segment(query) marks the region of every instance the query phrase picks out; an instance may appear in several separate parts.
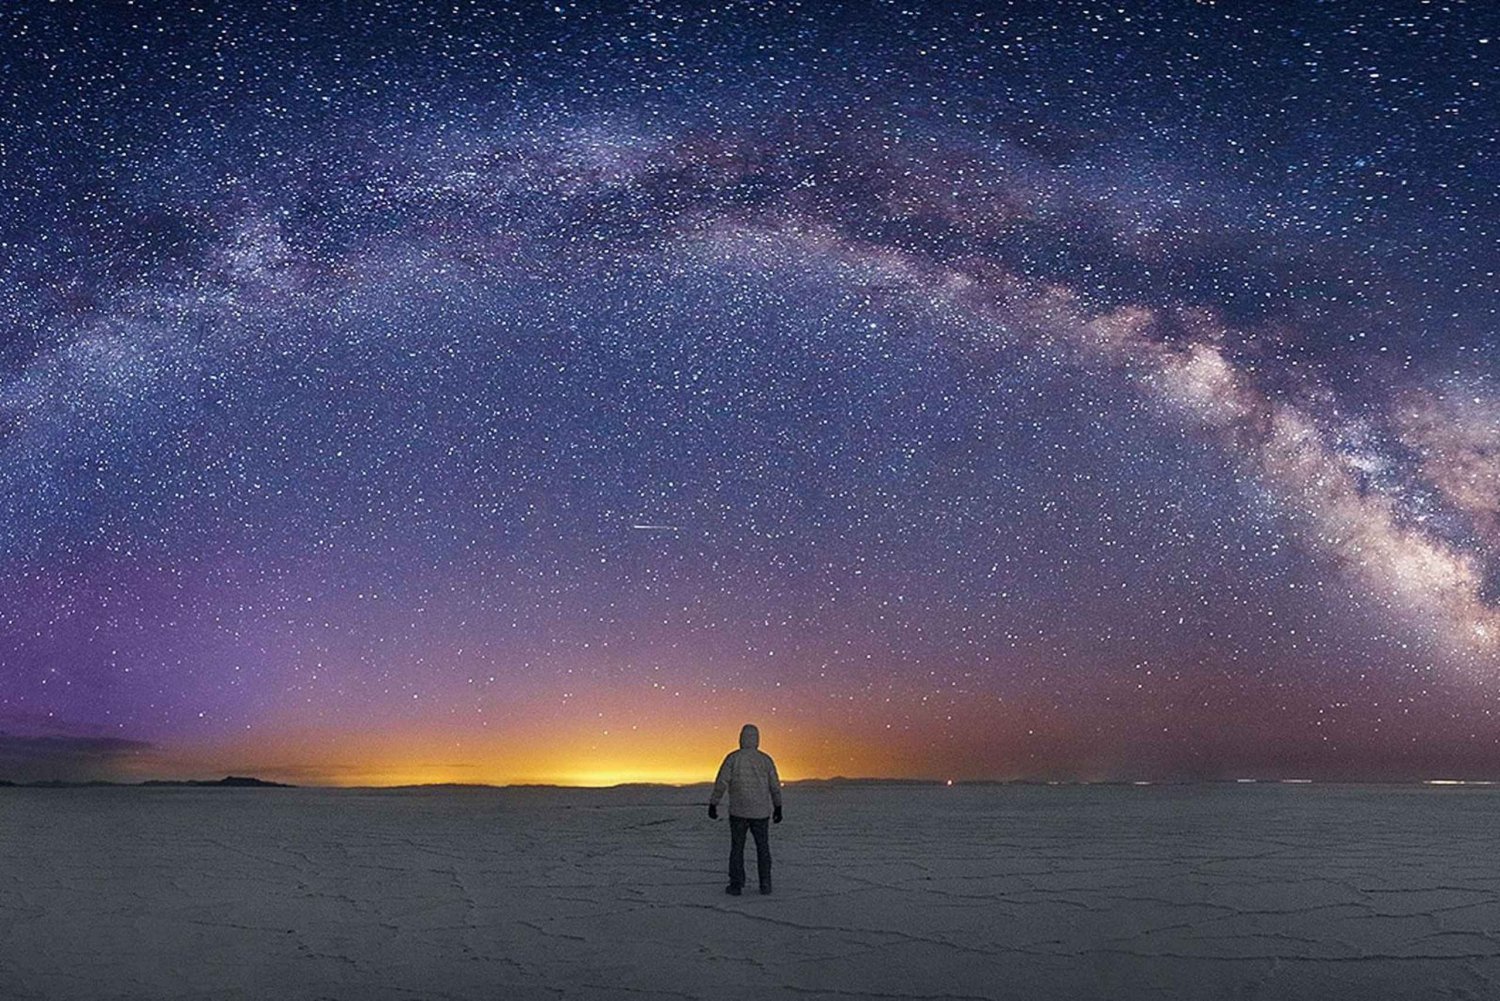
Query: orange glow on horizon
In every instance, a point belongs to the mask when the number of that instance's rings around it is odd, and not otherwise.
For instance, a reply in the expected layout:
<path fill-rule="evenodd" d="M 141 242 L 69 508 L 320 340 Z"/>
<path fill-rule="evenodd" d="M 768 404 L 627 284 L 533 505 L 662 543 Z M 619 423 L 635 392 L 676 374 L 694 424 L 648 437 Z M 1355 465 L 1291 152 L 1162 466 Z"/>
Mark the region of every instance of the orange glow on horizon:
<path fill-rule="evenodd" d="M 430 784 L 606 786 L 634 783 L 685 785 L 711 782 L 724 755 L 735 748 L 741 719 L 734 717 L 732 725 L 697 727 L 647 726 L 604 734 L 579 726 L 552 729 L 544 735 L 521 732 L 460 737 L 430 732 L 316 734 L 305 732 L 279 736 L 270 744 L 244 739 L 181 750 L 170 755 L 143 760 L 131 769 L 142 777 L 212 777 L 233 773 L 304 785 L 331 786 L 395 786 Z M 762 725 L 766 750 L 774 756 L 784 779 L 882 773 L 882 767 L 891 763 L 842 741 L 831 741 L 842 750 L 835 762 L 792 730 L 769 722 Z"/>
<path fill-rule="evenodd" d="M 682 786 L 712 782 L 723 755 L 733 748 L 720 743 L 702 751 L 682 750 L 664 758 L 660 755 L 605 755 L 571 759 L 559 748 L 526 755 L 496 748 L 493 753 L 480 753 L 468 761 L 433 762 L 435 748 L 418 747 L 376 755 L 356 769 L 338 760 L 321 765 L 313 755 L 298 755 L 283 762 L 248 767 L 236 763 L 249 755 L 223 747 L 204 754 L 180 754 L 133 769 L 143 777 L 161 777 L 164 768 L 171 777 L 213 778 L 225 774 L 252 774 L 260 778 L 312 786 L 386 787 L 435 784 L 506 785 L 543 785 L 594 788 L 640 783 Z M 800 768 L 782 763 L 785 756 L 777 753 L 778 769 L 786 781 L 832 775 L 809 774 Z M 853 774 L 847 768 L 838 774 Z"/>
<path fill-rule="evenodd" d="M 784 780 L 844 777 L 958 779 L 1000 777 L 1010 756 L 933 740 L 929 731 L 905 725 L 926 709 L 918 698 L 868 703 L 782 689 L 779 711 L 753 699 L 730 699 L 692 706 L 620 692 L 592 692 L 560 708 L 554 703 L 512 704 L 504 717 L 491 717 L 479 725 L 445 717 L 368 723 L 298 719 L 266 720 L 252 730 L 142 755 L 123 766 L 133 778 L 215 778 L 235 773 L 307 786 L 378 787 L 428 784 L 606 786 L 635 783 L 687 785 L 711 782 L 724 755 L 735 748 L 741 724 L 756 722 Z M 975 706 L 963 729 L 982 734 L 1026 732 L 1003 721 L 1010 707 Z M 957 754 L 974 765 L 956 768 L 947 757 Z"/>

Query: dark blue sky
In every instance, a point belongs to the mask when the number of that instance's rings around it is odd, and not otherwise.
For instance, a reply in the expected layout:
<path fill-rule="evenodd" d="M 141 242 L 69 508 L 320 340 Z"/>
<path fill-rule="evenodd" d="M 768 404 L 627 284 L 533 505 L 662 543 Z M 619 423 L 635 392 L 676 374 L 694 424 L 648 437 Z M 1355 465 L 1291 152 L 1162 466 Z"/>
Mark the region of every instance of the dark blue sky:
<path fill-rule="evenodd" d="M 0 771 L 32 776 L 253 769 L 311 780 L 679 778 L 742 717 L 757 718 L 794 773 L 1170 778 L 1290 773 L 1369 778 L 1500 773 L 1493 709 L 1500 655 L 1500 361 L 1495 319 L 1495 11 L 1486 4 L 608 4 L 112 5 L 16 3 L 0 17 L 0 633 Z"/>

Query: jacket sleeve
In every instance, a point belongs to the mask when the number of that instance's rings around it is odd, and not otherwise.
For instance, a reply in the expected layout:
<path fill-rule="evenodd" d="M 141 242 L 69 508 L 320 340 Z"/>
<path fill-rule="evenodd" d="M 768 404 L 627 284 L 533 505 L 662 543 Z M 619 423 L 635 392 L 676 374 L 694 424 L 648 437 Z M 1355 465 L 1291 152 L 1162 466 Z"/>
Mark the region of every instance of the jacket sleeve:
<path fill-rule="evenodd" d="M 710 800 L 710 804 L 716 804 L 720 802 L 727 792 L 731 774 L 731 762 L 735 752 L 731 752 L 724 760 L 717 774 Z"/>
<path fill-rule="evenodd" d="M 782 797 L 781 784 L 774 760 L 768 757 L 769 763 L 769 787 L 772 800 L 774 807 L 780 809 L 782 805 Z"/>

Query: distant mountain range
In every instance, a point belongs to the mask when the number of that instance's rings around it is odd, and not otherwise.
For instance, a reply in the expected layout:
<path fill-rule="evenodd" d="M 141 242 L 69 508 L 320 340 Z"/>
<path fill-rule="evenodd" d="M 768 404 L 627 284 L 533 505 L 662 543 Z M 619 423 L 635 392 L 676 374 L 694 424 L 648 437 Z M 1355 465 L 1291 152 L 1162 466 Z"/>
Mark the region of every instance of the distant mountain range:
<path fill-rule="evenodd" d="M 228 776 L 217 780 L 149 780 L 137 783 L 124 783 L 99 780 L 89 781 L 74 781 L 50 780 L 20 783 L 0 780 L 0 787 L 29 788 L 136 787 L 191 787 L 276 788 L 296 788 L 292 785 L 244 776 Z"/>

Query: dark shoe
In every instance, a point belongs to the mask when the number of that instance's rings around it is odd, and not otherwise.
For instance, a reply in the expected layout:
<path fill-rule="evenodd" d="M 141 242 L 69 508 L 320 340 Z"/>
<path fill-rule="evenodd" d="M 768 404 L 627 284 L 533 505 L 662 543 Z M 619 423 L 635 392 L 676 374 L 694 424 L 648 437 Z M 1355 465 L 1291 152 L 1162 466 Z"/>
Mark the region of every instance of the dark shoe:
<path fill-rule="evenodd" d="M 726 894 L 738 896 L 742 894 L 742 888 L 738 885 L 730 884 L 725 887 Z"/>
<path fill-rule="evenodd" d="M 768 895 L 772 893 L 772 885 L 769 881 L 761 883 L 760 888 L 760 893 L 763 895 Z"/>

